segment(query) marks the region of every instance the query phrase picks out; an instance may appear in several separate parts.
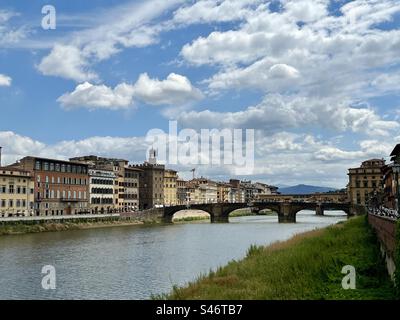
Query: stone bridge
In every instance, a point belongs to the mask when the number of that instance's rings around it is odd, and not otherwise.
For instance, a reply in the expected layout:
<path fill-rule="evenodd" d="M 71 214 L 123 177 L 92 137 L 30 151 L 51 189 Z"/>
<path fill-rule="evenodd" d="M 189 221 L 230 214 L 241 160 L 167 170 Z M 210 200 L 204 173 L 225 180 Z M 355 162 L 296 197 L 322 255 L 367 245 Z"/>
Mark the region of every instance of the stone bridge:
<path fill-rule="evenodd" d="M 246 203 L 223 203 L 201 204 L 193 204 L 188 206 L 184 205 L 167 207 L 163 208 L 163 218 L 164 222 L 171 223 L 175 213 L 182 210 L 201 210 L 210 214 L 211 223 L 220 222 L 229 222 L 229 217 L 230 213 L 236 210 L 246 208 L 250 208 L 256 212 L 266 209 L 270 209 L 278 214 L 278 219 L 280 223 L 296 223 L 296 215 L 299 211 L 306 210 L 315 210 L 317 215 L 324 215 L 324 210 L 342 210 L 349 216 L 354 215 L 354 211 L 349 203 L 337 203 L 303 202 L 275 202 L 267 201 L 269 202 L 262 201 L 264 202 L 256 202 L 248 204 Z"/>

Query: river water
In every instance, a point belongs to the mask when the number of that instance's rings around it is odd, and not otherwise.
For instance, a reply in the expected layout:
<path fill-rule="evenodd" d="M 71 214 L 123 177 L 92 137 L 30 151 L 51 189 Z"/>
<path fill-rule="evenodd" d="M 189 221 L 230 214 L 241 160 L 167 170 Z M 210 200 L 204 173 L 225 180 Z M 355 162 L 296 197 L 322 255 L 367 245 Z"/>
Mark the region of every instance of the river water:
<path fill-rule="evenodd" d="M 303 211 L 297 214 L 297 224 L 279 224 L 277 216 L 258 216 L 230 218 L 230 224 L 212 224 L 206 221 L 168 225 L 113 227 L 106 228 L 8 236 L 0 236 L 0 299 L 148 299 L 153 295 L 170 292 L 173 285 L 182 285 L 234 259 L 242 259 L 251 244 L 266 245 L 279 240 L 285 240 L 298 233 L 323 227 L 345 220 L 346 216 L 341 211 L 333 211 L 320 218 L 310 211 Z M 56 279 L 56 290 L 43 290 L 41 283 L 44 276 L 41 272 L 44 265 L 51 265 L 55 267 Z"/>

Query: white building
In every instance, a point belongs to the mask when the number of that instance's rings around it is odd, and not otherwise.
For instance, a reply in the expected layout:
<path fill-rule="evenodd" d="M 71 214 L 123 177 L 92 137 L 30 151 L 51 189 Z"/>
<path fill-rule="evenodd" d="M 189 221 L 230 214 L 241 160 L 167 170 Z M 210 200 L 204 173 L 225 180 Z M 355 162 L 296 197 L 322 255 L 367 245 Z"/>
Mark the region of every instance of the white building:
<path fill-rule="evenodd" d="M 112 171 L 96 169 L 89 169 L 89 184 L 90 204 L 90 208 L 92 213 L 103 213 L 112 212 L 116 208 L 117 196 L 114 191 L 117 178 L 116 174 Z"/>

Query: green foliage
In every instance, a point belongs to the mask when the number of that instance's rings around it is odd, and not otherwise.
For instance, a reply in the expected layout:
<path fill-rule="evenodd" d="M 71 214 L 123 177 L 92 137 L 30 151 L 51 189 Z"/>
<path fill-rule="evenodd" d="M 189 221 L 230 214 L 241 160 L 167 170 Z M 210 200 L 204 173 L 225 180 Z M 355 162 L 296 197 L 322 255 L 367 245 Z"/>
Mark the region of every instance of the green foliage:
<path fill-rule="evenodd" d="M 393 284 L 390 280 L 381 257 L 376 237 L 364 217 L 358 217 L 336 226 L 298 236 L 286 242 L 274 244 L 269 247 L 250 246 L 245 259 L 241 261 L 233 261 L 209 276 L 203 276 L 197 281 L 184 288 L 175 287 L 172 293 L 164 298 L 173 299 L 264 299 L 272 300 L 305 299 L 395 299 L 395 293 Z M 341 272 L 344 265 L 353 265 L 356 270 L 356 290 L 344 290 L 341 283 L 344 276 Z"/>

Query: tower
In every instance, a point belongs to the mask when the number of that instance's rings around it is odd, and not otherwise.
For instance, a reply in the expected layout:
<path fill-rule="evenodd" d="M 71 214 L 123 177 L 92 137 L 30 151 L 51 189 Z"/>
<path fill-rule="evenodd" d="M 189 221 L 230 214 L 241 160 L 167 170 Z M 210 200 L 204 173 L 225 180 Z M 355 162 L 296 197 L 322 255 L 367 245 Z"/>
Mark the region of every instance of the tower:
<path fill-rule="evenodd" d="M 156 154 L 156 150 L 152 148 L 149 151 L 149 156 L 148 163 L 154 165 L 157 163 Z"/>

